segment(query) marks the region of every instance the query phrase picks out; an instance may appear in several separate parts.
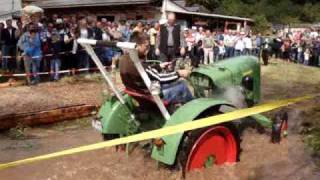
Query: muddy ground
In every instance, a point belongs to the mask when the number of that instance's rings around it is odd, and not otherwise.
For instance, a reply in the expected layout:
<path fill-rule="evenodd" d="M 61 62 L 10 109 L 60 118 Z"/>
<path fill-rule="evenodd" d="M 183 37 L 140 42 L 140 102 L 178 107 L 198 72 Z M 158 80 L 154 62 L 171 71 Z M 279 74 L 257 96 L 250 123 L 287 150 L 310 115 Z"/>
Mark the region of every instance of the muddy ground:
<path fill-rule="evenodd" d="M 289 137 L 279 144 L 271 144 L 268 130 L 265 134 L 260 134 L 251 128 L 245 131 L 241 143 L 242 151 L 239 162 L 233 165 L 228 165 L 210 168 L 202 171 L 197 171 L 187 174 L 187 179 L 245 179 L 320 179 L 319 170 L 315 164 L 315 160 L 311 150 L 304 141 L 305 137 L 299 134 L 309 128 L 320 124 L 320 97 L 312 100 L 288 107 L 290 119 L 289 124 L 290 128 Z M 128 156 L 122 152 L 117 152 L 110 148 L 29 164 L 0 171 L 0 179 L 12 180 L 21 179 L 34 180 L 75 179 L 83 180 L 90 179 L 114 179 L 118 180 L 137 179 L 181 179 L 181 173 L 160 167 L 140 148 L 136 148 L 133 153 Z M 101 141 L 101 136 L 90 127 L 90 123 L 88 119 L 79 120 L 60 123 L 54 125 L 12 130 L 0 134 L 0 163 L 11 161 L 57 151 Z M 56 83 L 45 83 L 35 87 L 17 87 L 5 89 L 0 89 L 0 114 L 10 112 L 36 110 L 62 105 L 67 105 L 77 103 L 101 104 L 103 87 L 100 82 L 64 81 Z M 312 68 L 274 61 L 271 65 L 262 69 L 262 88 L 263 102 L 292 97 L 296 97 L 306 94 L 320 92 L 320 69 Z M 271 116 L 274 112 L 266 113 Z"/>

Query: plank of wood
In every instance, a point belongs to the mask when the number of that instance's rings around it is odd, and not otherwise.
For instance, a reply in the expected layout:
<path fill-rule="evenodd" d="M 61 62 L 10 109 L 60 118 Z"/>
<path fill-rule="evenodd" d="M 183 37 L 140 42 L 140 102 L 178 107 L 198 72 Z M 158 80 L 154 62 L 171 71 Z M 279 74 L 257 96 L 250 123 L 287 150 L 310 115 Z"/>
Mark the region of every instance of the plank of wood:
<path fill-rule="evenodd" d="M 71 120 L 79 118 L 87 117 L 93 114 L 92 113 L 92 112 L 97 111 L 97 107 L 92 105 L 85 105 L 81 104 L 83 105 L 76 105 L 64 107 L 43 111 L 32 112 L 15 114 L 11 114 L 0 116 L 0 130 L 4 130 L 9 129 L 15 127 L 19 125 L 26 126 L 33 126 L 43 124 L 48 124 L 58 122 L 60 121 Z"/>

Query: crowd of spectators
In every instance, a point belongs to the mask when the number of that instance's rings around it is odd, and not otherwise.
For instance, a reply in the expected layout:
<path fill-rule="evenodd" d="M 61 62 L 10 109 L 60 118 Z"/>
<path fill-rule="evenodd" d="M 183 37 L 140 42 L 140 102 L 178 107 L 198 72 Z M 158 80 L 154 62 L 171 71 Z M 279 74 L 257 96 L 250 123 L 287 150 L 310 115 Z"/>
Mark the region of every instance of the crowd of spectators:
<path fill-rule="evenodd" d="M 38 72 L 50 72 L 50 80 L 55 81 L 59 80 L 59 71 L 62 69 L 84 69 L 88 71 L 94 66 L 89 56 L 77 42 L 77 38 L 84 38 L 100 40 L 106 40 L 129 41 L 132 33 L 136 31 L 146 33 L 150 39 L 150 49 L 148 55 L 148 59 L 154 60 L 159 59 L 158 46 L 157 42 L 160 29 L 160 24 L 156 22 L 152 24 L 145 24 L 141 22 L 129 23 L 125 21 L 115 22 L 111 22 L 104 18 L 100 19 L 91 16 L 85 17 L 78 17 L 74 16 L 66 17 L 60 17 L 55 14 L 48 18 L 44 18 L 38 23 L 30 23 L 23 27 L 21 22 L 17 22 L 14 28 L 12 24 L 12 20 L 7 20 L 6 23 L 0 23 L 1 69 L 2 73 L 16 73 L 25 72 L 27 75 L 27 81 L 31 84 L 37 84 L 40 80 Z M 191 59 L 192 65 L 197 66 L 200 64 L 209 64 L 226 58 L 243 55 L 249 55 L 260 56 L 262 49 L 268 56 L 273 55 L 279 58 L 307 65 L 313 65 L 320 66 L 320 38 L 318 34 L 297 32 L 293 33 L 284 33 L 274 38 L 261 36 L 261 34 L 255 34 L 232 31 L 217 32 L 195 26 L 183 29 L 186 52 L 184 56 Z M 104 65 L 114 67 L 113 61 L 121 55 L 121 49 L 97 46 L 94 50 Z"/>
<path fill-rule="evenodd" d="M 267 56 L 272 56 L 288 61 L 301 64 L 320 67 L 320 34 L 316 31 L 308 29 L 304 31 L 297 30 L 299 31 L 287 31 L 289 32 L 280 31 L 276 33 L 275 37 L 265 37 L 264 42 L 264 48 L 267 53 Z"/>

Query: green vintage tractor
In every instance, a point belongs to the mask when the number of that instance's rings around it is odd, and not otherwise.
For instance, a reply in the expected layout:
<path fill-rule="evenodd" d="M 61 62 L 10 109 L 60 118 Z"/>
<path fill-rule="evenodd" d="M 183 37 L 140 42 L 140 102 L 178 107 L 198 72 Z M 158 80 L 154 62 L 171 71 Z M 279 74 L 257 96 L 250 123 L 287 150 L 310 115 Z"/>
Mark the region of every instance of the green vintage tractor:
<path fill-rule="evenodd" d="M 97 65 L 113 92 L 113 95 L 108 98 L 101 107 L 96 117 L 93 121 L 92 125 L 101 132 L 105 140 L 117 138 L 187 122 L 192 121 L 206 117 L 228 112 L 233 111 L 239 108 L 250 107 L 256 104 L 260 101 L 260 64 L 256 57 L 246 56 L 233 58 L 221 61 L 211 65 L 203 65 L 193 70 L 188 81 L 193 90 L 195 99 L 177 108 L 173 111 L 168 111 L 170 106 L 161 100 L 159 90 L 150 80 L 143 68 L 138 58 L 135 43 L 117 43 L 80 39 L 79 42 L 91 56 Z M 180 167 L 184 172 L 195 169 L 228 163 L 233 163 L 239 160 L 241 130 L 245 122 L 253 121 L 261 127 L 272 128 L 273 142 L 279 142 L 282 135 L 286 133 L 287 127 L 287 116 L 279 116 L 278 121 L 272 121 L 265 117 L 258 114 L 244 119 L 240 119 L 227 123 L 219 124 L 214 126 L 171 135 L 157 139 L 151 140 L 152 148 L 151 157 L 157 161 L 170 166 Z M 91 46 L 95 44 L 120 47 L 128 52 L 136 67 L 149 90 L 151 94 L 141 94 L 125 89 L 121 91 L 113 84 L 108 74 L 95 54 Z M 131 146 L 127 145 L 127 151 Z"/>

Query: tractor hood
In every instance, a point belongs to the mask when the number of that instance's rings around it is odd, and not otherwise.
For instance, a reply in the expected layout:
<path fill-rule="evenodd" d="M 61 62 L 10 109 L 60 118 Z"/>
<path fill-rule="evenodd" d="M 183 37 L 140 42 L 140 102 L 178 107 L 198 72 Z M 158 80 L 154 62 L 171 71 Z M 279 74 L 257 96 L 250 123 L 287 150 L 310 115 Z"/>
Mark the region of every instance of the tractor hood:
<path fill-rule="evenodd" d="M 193 71 L 190 76 L 190 81 L 196 91 L 201 92 L 206 89 L 211 90 L 215 92 L 215 94 L 219 94 L 229 87 L 235 87 L 242 86 L 243 80 L 245 77 L 249 77 L 253 79 L 254 83 L 253 84 L 254 87 L 252 91 L 254 98 L 253 96 L 255 102 L 258 102 L 260 98 L 260 66 L 259 62 L 257 58 L 252 56 L 240 56 L 242 57 L 237 57 L 224 60 L 211 65 L 205 65 L 201 66 Z M 204 97 L 201 94 L 200 97 Z"/>

